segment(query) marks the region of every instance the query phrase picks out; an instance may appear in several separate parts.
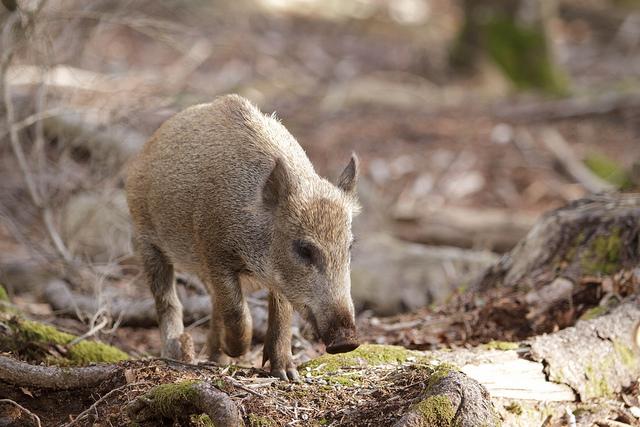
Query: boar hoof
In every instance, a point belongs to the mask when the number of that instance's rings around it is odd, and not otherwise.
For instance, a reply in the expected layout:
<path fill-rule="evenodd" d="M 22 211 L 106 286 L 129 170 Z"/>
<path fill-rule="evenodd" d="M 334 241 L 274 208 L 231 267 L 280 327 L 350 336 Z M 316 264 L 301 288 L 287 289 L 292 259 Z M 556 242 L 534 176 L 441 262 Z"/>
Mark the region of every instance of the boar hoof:
<path fill-rule="evenodd" d="M 327 346 L 326 350 L 329 354 L 344 353 L 352 351 L 359 347 L 359 343 L 355 341 L 341 341 L 337 342 L 334 342 Z"/>
<path fill-rule="evenodd" d="M 278 378 L 285 381 L 298 382 L 300 381 L 300 377 L 296 368 L 289 368 L 285 369 L 279 368 L 281 369 L 271 369 L 270 374 L 274 377 Z"/>
<path fill-rule="evenodd" d="M 222 352 L 217 352 L 210 354 L 210 355 L 209 359 L 219 365 L 225 366 L 231 364 L 232 359 L 228 356 Z"/>
<path fill-rule="evenodd" d="M 181 344 L 179 340 L 175 338 L 167 339 L 161 353 L 161 357 L 167 359 L 178 360 L 178 361 L 182 360 L 182 353 Z"/>

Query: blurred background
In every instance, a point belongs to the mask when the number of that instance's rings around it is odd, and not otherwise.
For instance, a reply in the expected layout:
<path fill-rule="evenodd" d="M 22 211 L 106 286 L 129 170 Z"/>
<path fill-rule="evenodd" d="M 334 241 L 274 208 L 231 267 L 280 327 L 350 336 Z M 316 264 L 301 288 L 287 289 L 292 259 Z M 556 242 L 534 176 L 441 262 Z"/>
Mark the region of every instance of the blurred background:
<path fill-rule="evenodd" d="M 640 185 L 640 2 L 633 0 L 330 0 L 142 1 L 2 0 L 0 144 L 0 280 L 22 311 L 78 333 L 89 331 L 135 354 L 156 354 L 160 347 L 154 320 L 153 306 L 130 245 L 131 231 L 123 187 L 124 164 L 163 121 L 186 106 L 209 101 L 221 94 L 238 93 L 252 100 L 266 113 L 275 112 L 307 152 L 320 174 L 335 179 L 354 150 L 363 164 L 359 190 L 363 211 L 355 223 L 357 241 L 353 262 L 353 296 L 361 321 L 377 323 L 381 317 L 435 308 L 471 284 L 475 276 L 516 244 L 542 213 L 590 193 L 610 190 L 635 191 Z M 179 274 L 179 289 L 197 349 L 202 348 L 209 301 L 197 279 Z M 260 293 L 251 297 L 259 342 L 264 302 Z M 436 338 L 419 346 L 439 345 L 444 339 Z M 297 345 L 304 347 L 304 333 L 299 333 Z"/>

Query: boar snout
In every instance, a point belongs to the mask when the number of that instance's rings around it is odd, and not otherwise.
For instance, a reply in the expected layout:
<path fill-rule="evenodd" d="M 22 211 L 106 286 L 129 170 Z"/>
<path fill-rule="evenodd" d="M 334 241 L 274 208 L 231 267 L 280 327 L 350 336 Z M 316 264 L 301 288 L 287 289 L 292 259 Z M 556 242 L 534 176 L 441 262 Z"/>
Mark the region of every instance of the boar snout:
<path fill-rule="evenodd" d="M 359 345 L 355 324 L 353 319 L 350 317 L 336 317 L 328 326 L 322 335 L 322 339 L 326 346 L 326 351 L 331 354 L 349 352 L 355 350 Z"/>
<path fill-rule="evenodd" d="M 326 347 L 326 351 L 331 354 L 342 353 L 349 352 L 354 350 L 359 347 L 359 342 L 358 342 L 355 328 L 353 329 L 347 329 L 339 330 L 333 340 L 329 341 L 325 341 Z"/>

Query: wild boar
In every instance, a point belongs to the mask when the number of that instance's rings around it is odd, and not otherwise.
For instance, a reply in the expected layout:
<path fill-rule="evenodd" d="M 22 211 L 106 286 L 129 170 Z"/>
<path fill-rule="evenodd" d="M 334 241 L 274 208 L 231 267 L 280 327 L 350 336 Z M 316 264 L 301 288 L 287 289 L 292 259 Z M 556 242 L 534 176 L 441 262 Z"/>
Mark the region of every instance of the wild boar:
<path fill-rule="evenodd" d="M 181 358 L 179 338 L 183 331 L 182 307 L 174 286 L 174 266 L 199 277 L 206 285 L 212 300 L 212 316 L 207 343 L 210 359 L 224 363 L 247 352 L 251 342 L 251 316 L 240 285 L 245 278 L 258 282 L 270 291 L 268 328 L 263 355 L 263 364 L 269 361 L 272 375 L 293 381 L 298 378 L 291 351 L 291 322 L 294 309 L 311 324 L 323 341 L 329 353 L 348 352 L 358 347 L 350 287 L 350 251 L 353 239 L 351 228 L 353 216 L 357 213 L 356 184 L 358 177 L 358 160 L 354 153 L 335 185 L 317 175 L 305 152 L 290 133 L 275 117 L 264 115 L 246 99 L 236 95 L 227 95 L 207 104 L 193 106 L 173 116 L 160 127 L 131 162 L 126 182 L 127 199 L 135 230 L 134 245 L 155 300 L 165 357 Z"/>

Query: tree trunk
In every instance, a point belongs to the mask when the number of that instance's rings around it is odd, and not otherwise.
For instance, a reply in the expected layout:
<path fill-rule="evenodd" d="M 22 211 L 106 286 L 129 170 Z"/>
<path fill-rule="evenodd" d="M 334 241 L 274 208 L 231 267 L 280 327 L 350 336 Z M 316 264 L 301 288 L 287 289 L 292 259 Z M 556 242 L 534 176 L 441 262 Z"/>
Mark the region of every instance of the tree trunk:
<path fill-rule="evenodd" d="M 536 289 L 551 283 L 558 277 L 563 277 L 575 283 L 583 276 L 611 275 L 620 270 L 636 268 L 640 263 L 640 194 L 601 194 L 577 200 L 561 208 L 544 215 L 522 241 L 510 252 L 502 257 L 500 261 L 486 271 L 477 283 L 476 290 L 481 292 L 490 288 L 502 286 Z"/>
<path fill-rule="evenodd" d="M 476 71 L 480 62 L 488 58 L 519 88 L 528 89 L 538 89 L 554 93 L 563 92 L 566 79 L 555 60 L 552 46 L 550 42 L 548 23 L 556 14 L 556 2 L 552 0 L 516 1 L 490 0 L 464 0 L 463 5 L 465 20 L 451 55 L 451 65 L 463 71 Z"/>

